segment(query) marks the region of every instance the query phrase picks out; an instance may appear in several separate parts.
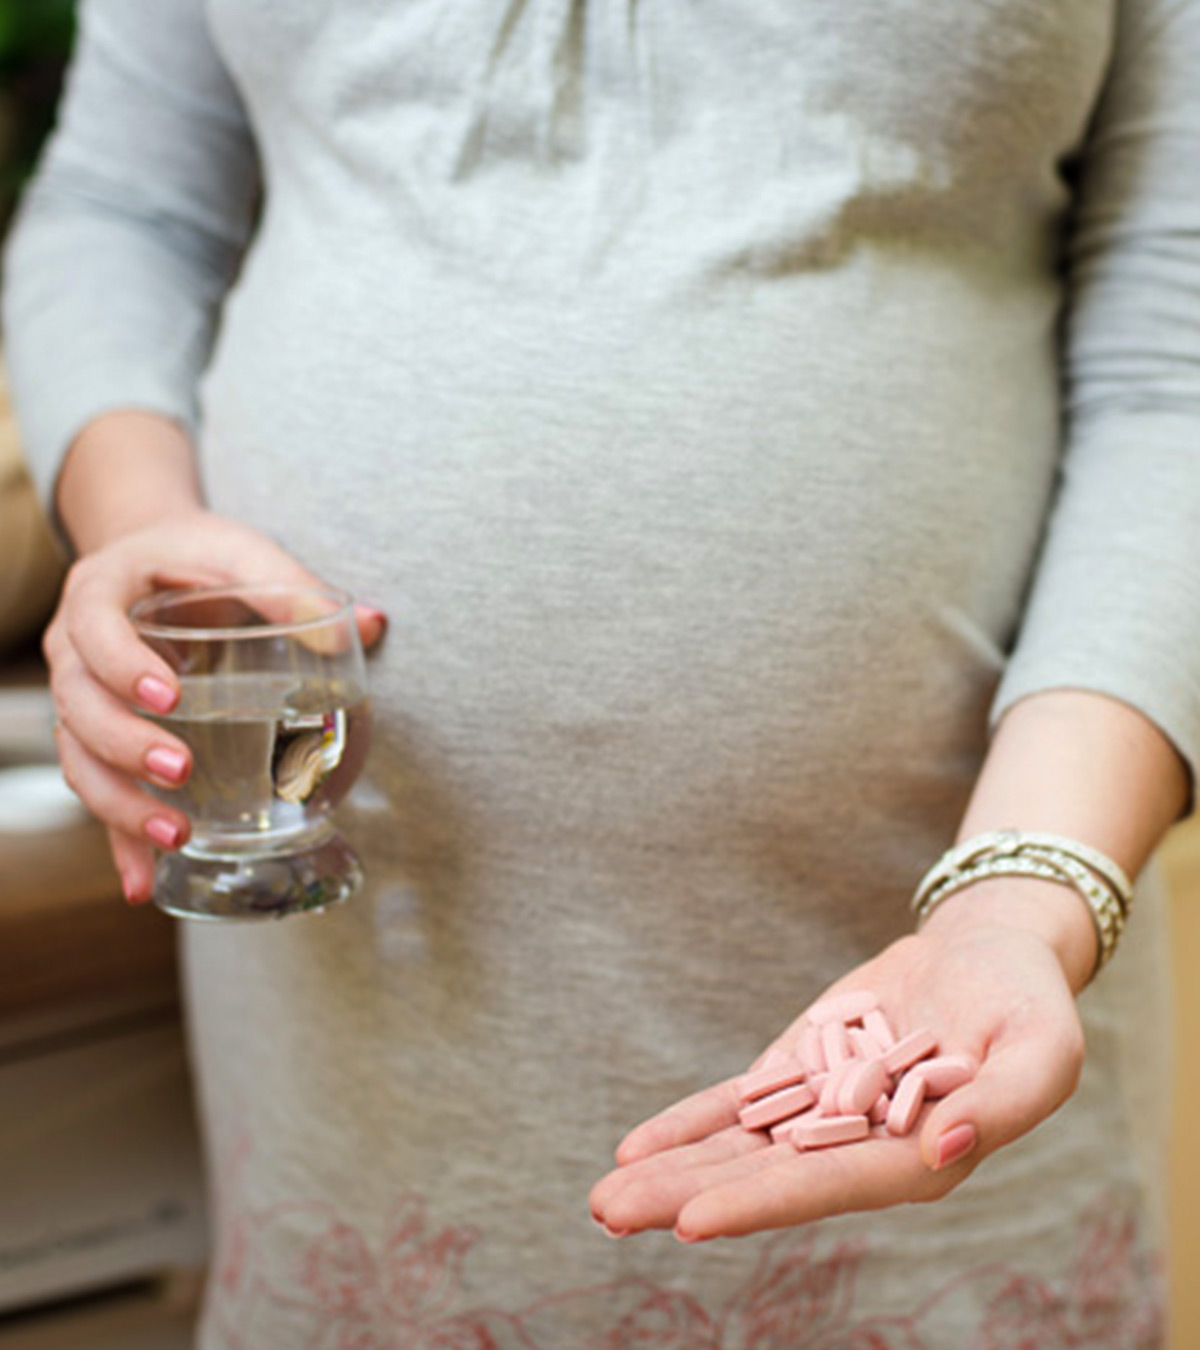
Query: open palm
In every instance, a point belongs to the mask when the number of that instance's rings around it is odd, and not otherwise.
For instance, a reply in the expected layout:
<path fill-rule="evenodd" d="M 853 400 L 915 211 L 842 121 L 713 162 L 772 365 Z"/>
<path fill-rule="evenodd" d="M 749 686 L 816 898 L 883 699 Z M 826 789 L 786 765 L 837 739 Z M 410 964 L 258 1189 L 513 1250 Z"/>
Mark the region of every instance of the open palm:
<path fill-rule="evenodd" d="M 805 1223 L 834 1214 L 937 1199 L 962 1181 L 984 1157 L 1033 1128 L 1071 1095 L 1082 1067 L 1083 1038 L 1072 994 L 1055 954 L 1040 938 L 1011 926 L 983 926 L 905 937 L 834 985 L 830 994 L 866 988 L 875 993 L 900 1035 L 921 1026 L 934 1030 L 942 1051 L 970 1055 L 980 1067 L 974 1080 L 924 1108 L 914 1131 L 906 1137 L 873 1137 L 838 1147 L 802 1151 L 738 1124 L 736 1079 L 728 1079 L 674 1105 L 632 1130 L 617 1150 L 618 1167 L 595 1186 L 591 1198 L 593 1214 L 615 1236 L 655 1228 L 674 1228 L 680 1240 L 695 1241 Z M 792 1050 L 807 1023 L 803 1014 L 773 1044 Z"/>

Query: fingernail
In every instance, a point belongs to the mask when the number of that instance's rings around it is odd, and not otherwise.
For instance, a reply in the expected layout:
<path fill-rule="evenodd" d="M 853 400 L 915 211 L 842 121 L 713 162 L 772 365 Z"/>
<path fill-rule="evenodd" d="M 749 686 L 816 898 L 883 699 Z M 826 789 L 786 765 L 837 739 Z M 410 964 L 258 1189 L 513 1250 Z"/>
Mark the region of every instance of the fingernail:
<path fill-rule="evenodd" d="M 180 828 L 165 818 L 155 816 L 147 820 L 143 828 L 146 835 L 155 843 L 164 849 L 172 850 L 178 847 L 182 836 Z"/>
<path fill-rule="evenodd" d="M 677 1228 L 674 1232 L 674 1236 L 679 1242 L 691 1245 L 711 1240 L 716 1235 L 694 1235 L 688 1234 Z"/>
<path fill-rule="evenodd" d="M 146 754 L 145 761 L 148 770 L 160 778 L 173 782 L 178 782 L 182 780 L 187 770 L 188 764 L 187 756 L 179 751 L 164 747 L 154 747 Z"/>
<path fill-rule="evenodd" d="M 172 709 L 176 701 L 175 691 L 163 680 L 155 676 L 147 675 L 139 680 L 136 687 L 137 698 L 152 711 L 167 713 Z"/>
<path fill-rule="evenodd" d="M 967 1122 L 953 1127 L 942 1134 L 938 1140 L 934 1166 L 934 1170 L 943 1170 L 961 1159 L 975 1148 L 977 1141 L 977 1134 L 974 1126 Z"/>

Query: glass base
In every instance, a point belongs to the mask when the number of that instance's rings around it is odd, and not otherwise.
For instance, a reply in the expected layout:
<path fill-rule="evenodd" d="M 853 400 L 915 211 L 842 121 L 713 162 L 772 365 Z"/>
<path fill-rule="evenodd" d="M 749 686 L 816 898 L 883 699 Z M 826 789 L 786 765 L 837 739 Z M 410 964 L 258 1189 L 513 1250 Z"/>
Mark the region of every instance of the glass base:
<path fill-rule="evenodd" d="M 160 855 L 155 874 L 154 903 L 167 913 L 182 918 L 222 921 L 240 921 L 287 917 L 292 914 L 319 912 L 352 896 L 362 883 L 364 873 L 357 857 L 339 834 L 326 835 L 319 843 L 294 853 L 259 856 L 230 854 L 222 856 L 190 854 L 186 850 Z"/>

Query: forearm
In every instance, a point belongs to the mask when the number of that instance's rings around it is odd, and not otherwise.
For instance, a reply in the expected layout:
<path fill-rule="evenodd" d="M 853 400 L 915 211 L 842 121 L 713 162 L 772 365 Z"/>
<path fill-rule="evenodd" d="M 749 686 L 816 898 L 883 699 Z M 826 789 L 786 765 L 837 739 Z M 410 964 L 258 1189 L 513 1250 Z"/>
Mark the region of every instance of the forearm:
<path fill-rule="evenodd" d="M 1064 835 L 1103 851 L 1134 877 L 1187 804 L 1188 772 L 1173 746 L 1148 718 L 1115 699 L 1079 690 L 1054 690 L 1023 699 L 1009 710 L 998 728 L 959 830 L 959 840 L 1004 827 Z M 1084 985 L 1096 961 L 1096 938 L 1088 910 L 1080 898 L 1068 888 L 1034 879 L 1000 879 L 978 883 L 940 905 L 926 927 L 998 922 L 1032 928 L 1052 944 L 1074 989 Z"/>
<path fill-rule="evenodd" d="M 164 518 L 202 508 L 203 502 L 192 446 L 181 426 L 164 417 L 144 412 L 120 411 L 99 416 L 82 431 L 68 450 L 59 476 L 56 494 L 57 512 L 73 544 L 81 554 L 88 553 L 129 532 L 161 522 Z"/>

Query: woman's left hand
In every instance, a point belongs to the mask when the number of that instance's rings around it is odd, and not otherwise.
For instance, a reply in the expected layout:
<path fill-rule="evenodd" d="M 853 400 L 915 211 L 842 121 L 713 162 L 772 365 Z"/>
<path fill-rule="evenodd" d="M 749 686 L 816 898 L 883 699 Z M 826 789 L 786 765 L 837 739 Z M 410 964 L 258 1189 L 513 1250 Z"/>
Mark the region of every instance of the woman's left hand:
<path fill-rule="evenodd" d="M 965 1053 L 980 1066 L 973 1081 L 925 1107 L 912 1133 L 904 1137 L 872 1137 L 850 1144 L 804 1152 L 739 1126 L 734 1078 L 681 1101 L 634 1129 L 617 1149 L 618 1167 L 595 1186 L 590 1199 L 594 1216 L 615 1237 L 655 1228 L 672 1228 L 683 1242 L 800 1224 L 841 1213 L 938 1199 L 959 1184 L 987 1156 L 1032 1129 L 1071 1096 L 1082 1069 L 1084 1045 L 1070 978 L 1053 946 L 1014 919 L 1028 900 L 1081 906 L 1078 898 L 1055 886 L 1041 896 L 1030 891 L 1042 884 L 1019 880 L 991 881 L 944 904 L 917 935 L 903 938 L 841 980 L 828 993 L 872 990 L 898 1035 L 926 1026 L 938 1037 L 939 1053 Z M 802 1016 L 773 1044 L 791 1050 L 807 1020 Z"/>

